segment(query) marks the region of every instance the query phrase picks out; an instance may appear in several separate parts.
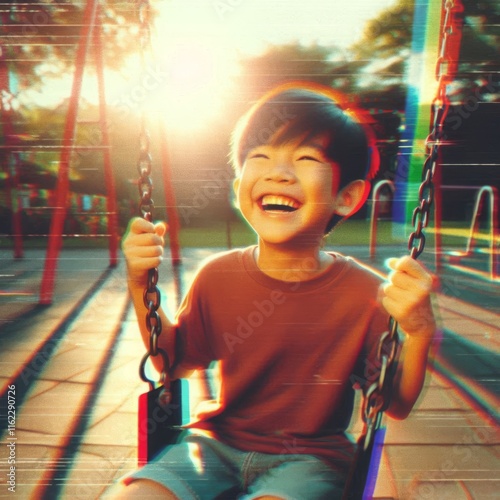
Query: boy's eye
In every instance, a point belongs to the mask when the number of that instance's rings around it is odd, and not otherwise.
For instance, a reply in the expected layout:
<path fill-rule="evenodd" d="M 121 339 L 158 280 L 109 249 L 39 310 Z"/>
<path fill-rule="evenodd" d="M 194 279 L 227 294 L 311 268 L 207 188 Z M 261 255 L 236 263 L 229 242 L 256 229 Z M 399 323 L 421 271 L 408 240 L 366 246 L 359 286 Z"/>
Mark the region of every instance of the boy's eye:
<path fill-rule="evenodd" d="M 260 158 L 269 159 L 269 155 L 268 157 L 266 154 L 258 152 L 254 153 L 251 153 L 248 157 L 249 159 L 253 159 Z"/>
<path fill-rule="evenodd" d="M 322 160 L 321 159 L 310 155 L 303 155 L 298 158 L 299 161 L 303 160 L 307 161 L 311 161 L 320 162 L 321 164 Z"/>

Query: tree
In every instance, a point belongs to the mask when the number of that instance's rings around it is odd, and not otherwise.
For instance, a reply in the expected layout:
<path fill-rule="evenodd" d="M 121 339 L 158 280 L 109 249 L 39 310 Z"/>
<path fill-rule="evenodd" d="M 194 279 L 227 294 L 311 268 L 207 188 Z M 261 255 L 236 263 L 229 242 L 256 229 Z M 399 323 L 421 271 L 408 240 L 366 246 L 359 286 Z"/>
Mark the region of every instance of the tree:
<path fill-rule="evenodd" d="M 410 54 L 412 37 L 412 28 L 414 4 L 413 0 L 399 0 L 399 2 L 381 12 L 379 16 L 367 22 L 361 37 L 351 48 L 353 56 L 353 60 L 357 62 L 357 72 L 352 91 L 360 95 L 361 101 L 377 107 L 389 109 L 403 109 L 406 95 L 406 62 Z"/>
<path fill-rule="evenodd" d="M 240 63 L 241 71 L 237 84 L 239 89 L 244 89 L 244 98 L 247 102 L 261 96 L 265 92 L 279 84 L 292 80 L 305 80 L 327 85 L 331 83 L 332 75 L 336 67 L 344 67 L 343 53 L 340 48 L 312 45 L 307 47 L 297 43 L 278 46 L 271 46 L 264 54 L 254 57 L 242 59 Z"/>
<path fill-rule="evenodd" d="M 85 2 L 64 2 L 58 1 L 49 3 L 41 0 L 31 2 L 11 1 L 0 1 L 1 16 L 0 45 L 7 54 L 7 60 L 20 88 L 31 88 L 42 85 L 44 78 L 56 76 L 72 71 L 76 46 L 81 27 Z M 107 60 L 110 67 L 118 68 L 127 55 L 137 50 L 136 46 L 138 19 L 135 11 L 128 2 L 107 1 L 106 9 L 101 9 L 101 19 L 103 27 L 103 41 Z"/>
<path fill-rule="evenodd" d="M 360 40 L 351 47 L 354 58 L 358 63 L 358 74 L 355 91 L 360 94 L 362 100 L 382 104 L 395 103 L 400 110 L 404 105 L 406 89 L 407 62 L 411 52 L 414 0 L 399 0 L 399 2 L 385 10 L 376 18 L 368 22 Z M 464 4 L 462 39 L 458 73 L 453 91 L 455 100 L 460 101 L 479 85 L 483 87 L 482 98 L 488 100 L 497 100 L 499 91 L 492 85 L 485 89 L 492 75 L 499 70 L 500 60 L 499 54 L 500 38 L 497 28 L 500 21 L 500 5 L 497 0 L 487 0 L 480 2 L 465 0 Z"/>

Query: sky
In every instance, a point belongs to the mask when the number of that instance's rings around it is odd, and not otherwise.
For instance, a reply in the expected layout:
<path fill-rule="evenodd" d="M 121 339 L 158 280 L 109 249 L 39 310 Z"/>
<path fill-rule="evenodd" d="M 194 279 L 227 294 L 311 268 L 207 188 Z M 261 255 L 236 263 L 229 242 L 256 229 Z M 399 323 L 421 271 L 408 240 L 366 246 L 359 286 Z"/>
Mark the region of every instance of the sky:
<path fill-rule="evenodd" d="M 346 47 L 353 43 L 361 35 L 365 21 L 377 15 L 380 10 L 396 3 L 396 0 L 349 0 L 340 2 L 331 0 L 171 0 L 158 3 L 162 15 L 157 27 L 161 29 L 165 27 L 165 36 L 174 37 L 189 34 L 194 36 L 209 35 L 225 40 L 247 54 L 262 51 L 267 43 L 278 44 L 297 40 L 305 44 L 317 43 L 327 45 L 334 44 Z"/>
<path fill-rule="evenodd" d="M 189 114 L 209 116 L 217 111 L 218 102 L 228 90 L 226 84 L 238 71 L 238 57 L 262 54 L 270 44 L 282 44 L 298 42 L 304 45 L 316 44 L 329 46 L 334 45 L 346 49 L 360 38 L 366 21 L 376 16 L 379 11 L 395 4 L 397 0 L 348 0 L 343 2 L 328 0 L 161 0 L 154 2 L 160 14 L 154 25 L 152 40 L 153 49 L 151 67 L 157 64 L 170 69 L 169 96 L 176 96 L 176 103 L 161 98 L 163 106 L 184 106 L 183 111 L 174 110 L 174 114 L 186 117 L 185 123 L 195 124 Z M 132 58 L 119 75 L 113 74 L 105 75 L 109 103 L 118 103 L 135 90 L 131 82 L 137 73 L 137 59 Z M 67 76 L 58 80 L 49 81 L 43 93 L 27 95 L 28 99 L 47 106 L 56 106 L 63 96 L 69 96 L 71 87 L 71 77 Z M 97 102 L 96 85 L 90 78 L 85 78 L 82 96 L 92 102 Z"/>

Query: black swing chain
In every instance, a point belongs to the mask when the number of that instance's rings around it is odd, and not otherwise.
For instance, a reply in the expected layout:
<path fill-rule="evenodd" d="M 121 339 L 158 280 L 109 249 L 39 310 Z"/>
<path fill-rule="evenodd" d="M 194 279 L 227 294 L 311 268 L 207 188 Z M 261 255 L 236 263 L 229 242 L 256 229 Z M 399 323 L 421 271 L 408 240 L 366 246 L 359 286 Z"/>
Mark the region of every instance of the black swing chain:
<path fill-rule="evenodd" d="M 425 246 L 425 236 L 422 230 L 428 226 L 431 215 L 431 208 L 434 198 L 434 189 L 433 178 L 439 156 L 439 150 L 445 139 L 444 132 L 444 125 L 450 104 L 448 97 L 447 87 L 453 80 L 453 75 L 450 71 L 449 37 L 454 35 L 459 26 L 458 15 L 463 12 L 463 7 L 460 1 L 443 0 L 445 13 L 441 38 L 440 52 L 436 66 L 437 92 L 432 104 L 432 111 L 433 115 L 431 131 L 426 140 L 427 155 L 423 167 L 421 184 L 419 190 L 419 203 L 413 212 L 412 221 L 413 230 L 409 236 L 408 249 L 412 258 L 417 259 L 423 251 Z M 366 451 L 372 444 L 375 432 L 380 426 L 383 413 L 389 405 L 392 380 L 395 374 L 397 364 L 396 357 L 399 349 L 398 326 L 392 316 L 389 320 L 388 330 L 383 333 L 380 339 L 377 354 L 377 362 L 379 366 L 378 375 L 365 392 L 362 407 L 362 417 L 365 424 L 363 440 L 363 447 Z"/>
<path fill-rule="evenodd" d="M 143 295 L 143 301 L 147 310 L 145 322 L 149 335 L 149 348 L 141 361 L 139 370 L 141 379 L 149 384 L 152 391 L 155 387 L 155 383 L 146 374 L 146 365 L 149 358 L 153 356 L 162 356 L 163 363 L 160 382 L 165 388 L 160 397 L 163 404 L 168 404 L 170 397 L 168 385 L 168 378 L 169 361 L 167 353 L 158 346 L 159 338 L 162 332 L 161 318 L 158 312 L 161 302 L 161 294 L 157 285 L 159 277 L 158 268 L 153 268 L 148 271 L 147 283 Z M 153 219 L 154 202 L 152 198 L 153 184 L 151 177 L 152 169 L 152 156 L 150 152 L 150 137 L 144 111 L 141 118 L 141 125 L 139 137 L 139 155 L 137 163 L 137 168 L 139 176 L 138 185 L 140 200 L 139 209 L 143 218 L 151 223 Z M 139 36 L 141 51 L 141 59 L 144 71 L 146 49 L 150 44 L 150 5 L 148 0 L 138 1 L 139 25 Z"/>

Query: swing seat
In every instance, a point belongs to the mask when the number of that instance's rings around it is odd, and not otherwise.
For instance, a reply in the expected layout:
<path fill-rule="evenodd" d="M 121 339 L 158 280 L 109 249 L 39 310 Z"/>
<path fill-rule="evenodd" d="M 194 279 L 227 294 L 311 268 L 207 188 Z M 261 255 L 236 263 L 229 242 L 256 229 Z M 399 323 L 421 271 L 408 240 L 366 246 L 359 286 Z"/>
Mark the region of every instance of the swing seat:
<path fill-rule="evenodd" d="M 151 461 L 165 446 L 175 443 L 183 430 L 182 426 L 189 421 L 189 385 L 187 379 L 180 379 L 170 382 L 171 401 L 164 406 L 161 402 L 161 396 L 164 390 L 163 385 L 139 396 L 138 424 L 138 462 L 140 467 Z"/>
<path fill-rule="evenodd" d="M 164 387 L 162 386 L 139 395 L 138 430 L 138 464 L 142 467 L 151 461 L 168 445 L 175 444 L 189 419 L 189 383 L 187 379 L 177 379 L 170 383 L 171 400 L 166 406 L 161 403 L 161 397 Z M 373 441 L 364 452 L 364 435 L 359 439 L 357 445 L 357 453 L 354 461 L 356 465 L 348 478 L 342 500 L 367 500 L 372 498 L 377 478 L 385 435 L 385 426 L 376 430 Z M 232 492 L 228 492 L 227 500 L 235 497 Z"/>
<path fill-rule="evenodd" d="M 347 479 L 342 498 L 342 500 L 369 500 L 373 498 L 375 488 L 379 470 L 386 431 L 386 427 L 382 426 L 375 431 L 373 439 L 366 450 L 364 450 L 365 436 L 361 436 L 357 443 L 357 450 L 350 473 Z"/>

